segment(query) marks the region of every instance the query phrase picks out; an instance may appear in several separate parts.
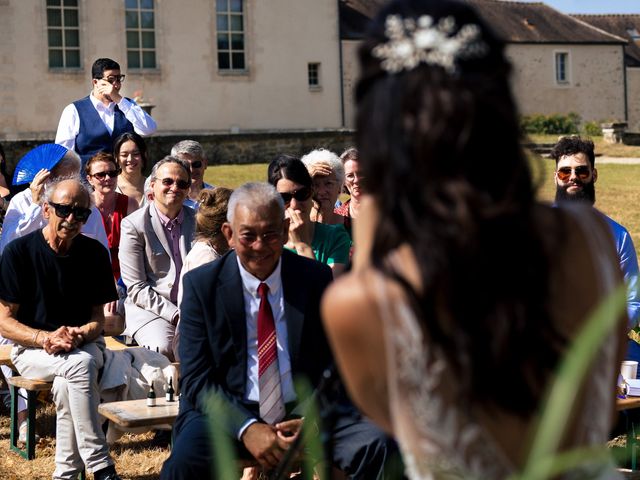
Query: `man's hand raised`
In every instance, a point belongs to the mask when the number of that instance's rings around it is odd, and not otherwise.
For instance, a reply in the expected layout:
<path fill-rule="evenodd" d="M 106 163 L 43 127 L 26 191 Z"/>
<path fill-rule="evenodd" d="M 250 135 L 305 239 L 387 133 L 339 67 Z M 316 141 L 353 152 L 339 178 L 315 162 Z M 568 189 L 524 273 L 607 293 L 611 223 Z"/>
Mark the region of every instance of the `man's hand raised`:
<path fill-rule="evenodd" d="M 288 443 L 278 436 L 276 428 L 270 425 L 263 423 L 253 423 L 244 432 L 241 439 L 244 445 L 264 470 L 270 471 L 277 466 L 285 451 L 288 447 Z"/>

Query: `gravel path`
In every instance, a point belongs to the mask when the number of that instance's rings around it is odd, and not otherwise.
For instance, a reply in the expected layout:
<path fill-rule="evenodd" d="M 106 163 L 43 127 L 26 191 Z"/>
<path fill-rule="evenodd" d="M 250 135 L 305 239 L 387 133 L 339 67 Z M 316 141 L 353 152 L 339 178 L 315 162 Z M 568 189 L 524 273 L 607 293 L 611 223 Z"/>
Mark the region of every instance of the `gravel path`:
<path fill-rule="evenodd" d="M 631 158 L 615 157 L 597 156 L 596 159 L 596 166 L 599 164 L 640 164 L 640 158 Z"/>

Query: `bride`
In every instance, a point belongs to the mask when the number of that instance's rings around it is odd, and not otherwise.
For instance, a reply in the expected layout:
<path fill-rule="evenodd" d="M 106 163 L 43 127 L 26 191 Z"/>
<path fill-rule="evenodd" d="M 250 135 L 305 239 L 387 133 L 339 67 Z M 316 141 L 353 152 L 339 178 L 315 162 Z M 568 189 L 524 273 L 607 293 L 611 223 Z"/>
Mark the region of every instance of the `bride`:
<path fill-rule="evenodd" d="M 398 439 L 410 479 L 465 478 L 504 479 L 524 466 L 537 423 L 541 402 L 562 357 L 592 311 L 622 280 L 609 228 L 590 207 L 553 208 L 536 202 L 532 174 L 520 145 L 518 115 L 508 82 L 509 66 L 502 44 L 469 5 L 448 0 L 397 0 L 381 11 L 360 51 L 361 75 L 357 87 L 357 140 L 361 172 L 367 180 L 354 233 L 355 253 L 353 270 L 335 282 L 323 299 L 323 316 L 338 364 L 352 397 L 364 412 Z M 620 328 L 603 340 L 581 389 L 589 395 L 579 395 L 567 423 L 560 450 L 605 444 L 613 418 L 616 374 L 623 353 L 625 320 L 620 318 Z M 615 469 L 609 464 L 573 472 L 574 478 L 618 478 Z"/>

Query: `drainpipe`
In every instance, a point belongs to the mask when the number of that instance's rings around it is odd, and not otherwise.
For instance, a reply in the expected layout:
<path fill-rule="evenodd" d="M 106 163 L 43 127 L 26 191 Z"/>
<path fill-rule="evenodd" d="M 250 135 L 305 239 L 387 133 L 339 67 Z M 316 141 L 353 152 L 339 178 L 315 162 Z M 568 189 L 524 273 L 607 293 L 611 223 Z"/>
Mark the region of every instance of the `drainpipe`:
<path fill-rule="evenodd" d="M 340 14 L 340 0 L 336 0 L 337 10 L 338 36 L 339 58 L 339 71 L 340 93 L 340 106 L 341 124 L 341 128 L 345 128 L 345 116 L 344 93 L 344 83 L 343 60 L 342 41 L 341 37 Z"/>
<path fill-rule="evenodd" d="M 628 107 L 627 76 L 627 72 L 625 62 L 625 58 L 624 45 L 622 45 L 622 64 L 623 70 L 624 92 L 624 117 L 625 115 L 624 121 L 627 122 L 628 127 Z"/>

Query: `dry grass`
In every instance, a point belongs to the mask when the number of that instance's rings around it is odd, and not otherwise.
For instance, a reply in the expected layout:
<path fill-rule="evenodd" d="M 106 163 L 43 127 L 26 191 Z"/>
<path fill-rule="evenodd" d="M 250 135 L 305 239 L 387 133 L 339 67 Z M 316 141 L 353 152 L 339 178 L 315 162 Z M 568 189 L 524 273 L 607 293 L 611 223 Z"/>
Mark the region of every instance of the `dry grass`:
<path fill-rule="evenodd" d="M 4 480 L 10 480 L 50 479 L 54 470 L 55 456 L 55 409 L 52 403 L 38 407 L 36 432 L 42 437 L 36 448 L 36 459 L 29 461 L 25 460 L 16 453 L 10 450 L 10 424 L 8 412 L 2 411 L 0 418 L 0 478 Z M 126 434 L 111 447 L 111 454 L 115 461 L 117 470 L 123 479 L 140 480 L 150 480 L 158 478 L 162 465 L 169 454 L 168 448 L 160 448 L 153 445 L 153 432 L 141 434 Z M 89 473 L 88 478 L 93 478 Z"/>
<path fill-rule="evenodd" d="M 640 157 L 640 146 L 635 146 L 605 143 L 602 136 L 591 137 L 594 142 L 596 155 L 600 155 L 614 157 Z M 552 134 L 554 135 L 533 134 L 529 136 L 530 141 L 536 143 L 556 143 L 562 135 Z"/>

